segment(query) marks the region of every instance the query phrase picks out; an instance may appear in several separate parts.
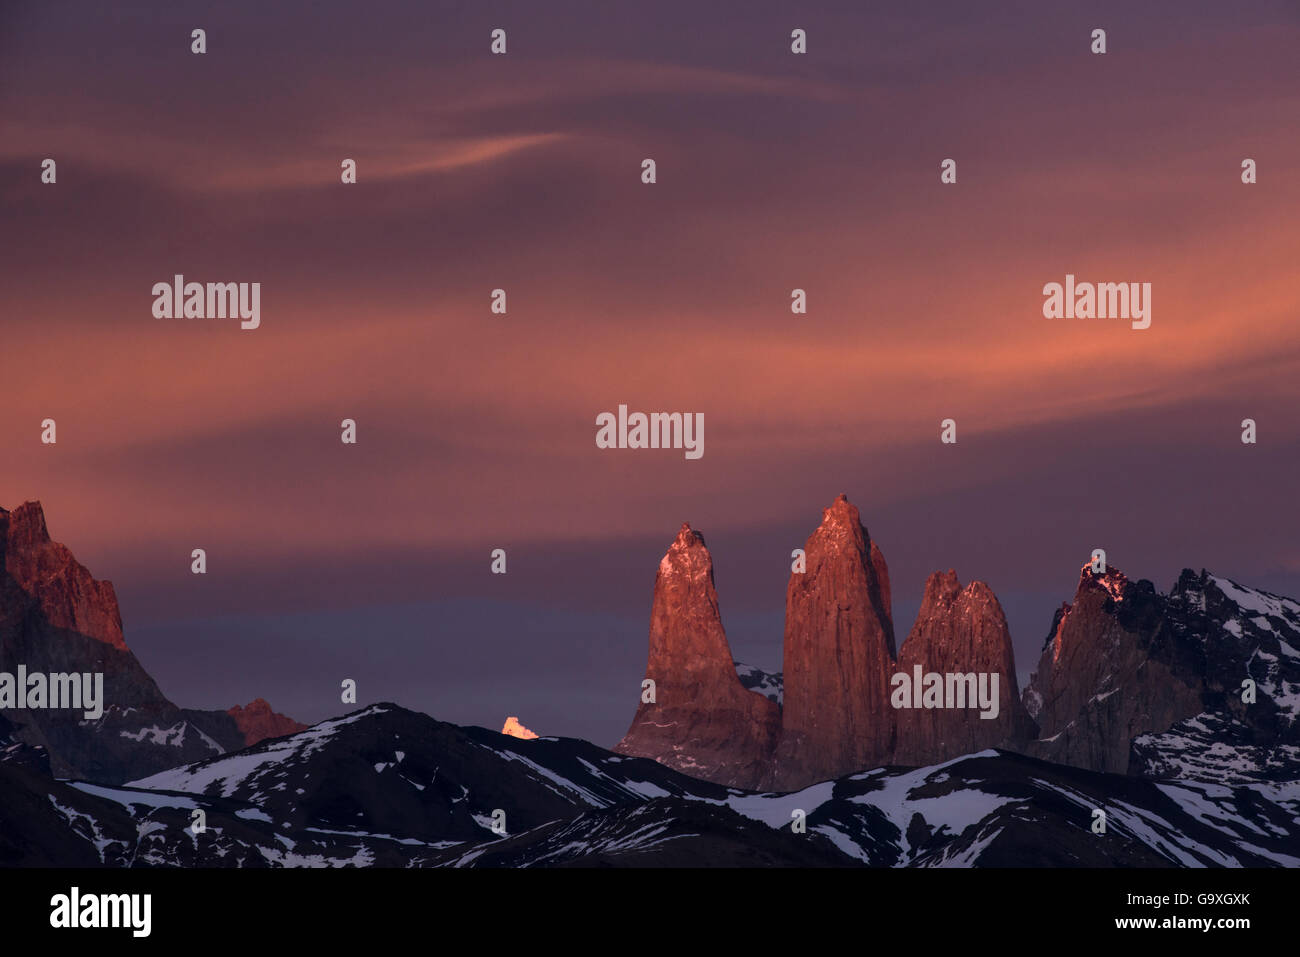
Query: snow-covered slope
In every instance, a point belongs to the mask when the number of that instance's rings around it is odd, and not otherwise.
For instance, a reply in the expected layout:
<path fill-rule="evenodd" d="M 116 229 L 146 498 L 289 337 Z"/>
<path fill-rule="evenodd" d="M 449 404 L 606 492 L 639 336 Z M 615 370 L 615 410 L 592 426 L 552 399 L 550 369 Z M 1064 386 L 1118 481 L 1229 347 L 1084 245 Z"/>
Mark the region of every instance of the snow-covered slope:
<path fill-rule="evenodd" d="M 522 739 L 479 728 L 453 726 L 390 704 L 378 704 L 230 755 L 157 774 L 131 783 L 135 787 L 235 799 L 265 809 L 274 819 L 298 826 L 344 827 L 430 840 L 476 840 L 491 834 L 493 813 L 503 811 L 508 834 L 569 817 L 589 808 L 684 794 L 724 795 L 727 789 L 691 779 L 649 760 L 616 755 L 580 740 L 549 737 Z"/>
<path fill-rule="evenodd" d="M 0 863 L 183 866 L 747 866 L 1300 866 L 1300 783 L 1260 781 L 1230 786 L 1195 782 L 1159 782 L 1062 766 L 1008 752 L 988 751 L 922 769 L 881 768 L 785 794 L 747 792 L 691 779 L 647 759 L 623 757 L 574 739 L 521 740 L 481 728 L 461 728 L 383 703 L 252 748 L 117 787 L 57 781 L 19 746 L 0 755 Z M 1092 832 L 1096 809 L 1108 816 L 1105 834 Z M 203 834 L 191 830 L 195 810 L 207 816 Z"/>
<path fill-rule="evenodd" d="M 1300 781 L 1300 602 L 1242 585 L 1223 577 L 1184 571 L 1170 596 L 1167 615 L 1181 644 L 1195 651 L 1203 677 L 1205 710 L 1163 731 L 1139 736 L 1133 741 L 1130 771 L 1144 776 L 1182 778 L 1225 784 L 1259 780 Z"/>

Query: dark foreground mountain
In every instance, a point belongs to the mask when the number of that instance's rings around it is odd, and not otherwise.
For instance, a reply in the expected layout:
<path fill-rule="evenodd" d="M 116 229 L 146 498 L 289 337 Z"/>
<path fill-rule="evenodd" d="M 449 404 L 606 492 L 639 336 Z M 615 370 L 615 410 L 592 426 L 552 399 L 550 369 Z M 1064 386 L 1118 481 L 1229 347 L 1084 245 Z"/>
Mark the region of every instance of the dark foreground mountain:
<path fill-rule="evenodd" d="M 784 676 L 734 664 L 721 623 L 708 553 L 699 534 L 685 527 L 658 570 L 648 671 L 659 693 L 639 711 L 618 754 L 572 738 L 525 739 L 447 723 L 388 704 L 377 705 L 304 729 L 260 700 L 225 713 L 183 710 L 166 699 L 126 646 L 111 584 L 97 581 L 46 533 L 39 505 L 0 513 L 0 670 L 105 673 L 105 713 L 92 721 L 75 711 L 7 710 L 0 714 L 0 866 L 118 866 L 1300 866 L 1300 602 L 1186 570 L 1169 596 L 1117 572 L 1083 570 L 1074 601 L 1061 607 L 1019 708 L 1005 619 L 991 590 L 978 582 L 962 587 L 953 573 L 932 575 L 917 623 L 895 661 L 888 568 L 851 506 L 840 498 L 807 543 L 808 572 L 792 574 Z M 999 722 L 970 714 L 896 715 L 856 696 L 878 695 L 882 666 L 1001 673 Z M 865 743 L 848 740 L 845 728 L 874 728 Z"/>
<path fill-rule="evenodd" d="M 379 704 L 276 740 L 119 787 L 55 780 L 43 766 L 39 749 L 0 737 L 0 862 L 5 865 L 200 866 L 1222 866 L 1300 866 L 1300 785 L 1259 781 L 1230 787 L 1194 782 L 1157 782 L 1054 765 L 1021 755 L 990 750 L 924 769 L 876 769 L 787 794 L 744 791 L 689 778 L 653 761 L 622 756 L 572 738 L 519 739 L 484 729 L 453 726 L 390 704 Z M 1098 809 L 1106 814 L 1105 833 L 1093 833 Z M 196 811 L 203 811 L 205 830 L 194 832 Z"/>
<path fill-rule="evenodd" d="M 16 675 L 20 666 L 29 674 L 103 673 L 102 715 L 86 719 L 84 709 L 5 709 L 16 739 L 45 748 L 55 773 L 113 783 L 244 747 L 264 734 L 300 729 L 304 726 L 273 712 L 260 698 L 248 707 L 224 712 L 180 708 L 166 698 L 126 644 L 115 591 L 111 582 L 96 580 L 65 546 L 51 540 L 40 503 L 28 502 L 10 512 L 0 507 L 0 672 Z"/>

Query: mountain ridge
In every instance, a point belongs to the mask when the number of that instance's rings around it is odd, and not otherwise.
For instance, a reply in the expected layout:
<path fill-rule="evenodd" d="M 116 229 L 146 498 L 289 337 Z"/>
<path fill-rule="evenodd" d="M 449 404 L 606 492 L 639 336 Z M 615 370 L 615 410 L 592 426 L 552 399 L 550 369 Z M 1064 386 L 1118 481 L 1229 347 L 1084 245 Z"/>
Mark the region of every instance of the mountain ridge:
<path fill-rule="evenodd" d="M 16 738 L 44 747 L 56 773 L 118 784 L 147 770 L 157 770 L 246 746 L 251 739 L 306 727 L 274 711 L 261 699 L 226 712 L 180 708 L 166 697 L 126 644 L 117 597 L 111 582 L 96 580 L 65 546 L 51 539 L 41 503 L 29 500 L 12 511 L 0 508 L 0 672 L 24 665 L 29 673 L 103 673 L 103 715 L 86 721 L 82 712 L 50 709 L 7 710 Z"/>
<path fill-rule="evenodd" d="M 721 620 L 711 558 L 700 533 L 684 524 L 656 574 L 648 671 L 656 688 L 616 752 L 574 738 L 522 738 L 479 727 L 453 725 L 383 701 L 307 727 L 277 713 L 262 698 L 222 713 L 182 710 L 167 700 L 114 630 L 102 589 L 62 546 L 51 548 L 39 504 L 15 523 L 0 509 L 5 552 L 0 590 L 0 653 L 29 653 L 48 668 L 105 667 L 129 703 L 113 702 L 98 721 L 24 721 L 31 712 L 0 712 L 0 865 L 325 867 L 736 866 L 915 867 L 1016 866 L 1300 866 L 1300 601 L 1186 569 L 1167 595 L 1116 570 L 1082 569 L 1073 601 L 1063 603 L 1044 642 L 1038 669 L 1018 696 L 1006 618 L 987 584 L 962 584 L 953 570 L 931 574 L 916 623 L 895 656 L 888 566 L 854 509 L 841 495 L 809 541 L 813 580 L 791 580 L 796 612 L 786 616 L 790 648 L 834 661 L 841 652 L 862 668 L 856 679 L 828 683 L 829 711 L 887 720 L 891 749 L 872 766 L 845 769 L 836 721 L 806 720 L 796 728 L 806 741 L 833 736 L 786 769 L 774 767 L 784 745 L 785 673 L 767 674 L 733 659 Z M 999 687 L 997 720 L 966 712 L 861 709 L 848 688 L 874 689 L 884 649 L 889 670 L 909 666 L 935 672 L 983 667 L 1011 676 Z M 196 811 L 207 817 L 207 831 L 188 831 Z M 88 635 L 54 625 L 55 618 L 96 632 Z M 647 757 L 633 754 L 629 743 L 660 749 Z M 804 719 L 822 717 L 809 703 L 805 681 Z"/>

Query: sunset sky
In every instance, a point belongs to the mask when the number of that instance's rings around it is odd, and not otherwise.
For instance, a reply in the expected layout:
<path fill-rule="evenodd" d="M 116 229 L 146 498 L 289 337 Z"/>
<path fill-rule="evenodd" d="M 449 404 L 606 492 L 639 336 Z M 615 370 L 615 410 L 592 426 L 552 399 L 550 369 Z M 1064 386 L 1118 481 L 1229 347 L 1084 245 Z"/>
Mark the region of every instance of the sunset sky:
<path fill-rule="evenodd" d="M 863 3 L 494 2 L 50 4 L 20 0 L 0 7 L 0 507 L 41 499 L 52 535 L 119 591 L 127 640 L 170 698 L 184 706 L 225 708 L 259 696 L 304 722 L 340 713 L 339 681 L 356 678 L 361 703 L 390 699 L 445 720 L 497 727 L 511 714 L 537 732 L 615 743 L 637 707 L 656 564 L 684 519 L 707 537 L 732 651 L 755 666 L 779 670 L 789 560 L 840 491 L 856 504 L 891 566 L 899 641 L 910 628 L 927 574 L 944 568 L 989 583 L 1008 612 L 1022 682 L 1091 549 L 1165 591 L 1185 565 L 1300 597 L 1300 70 L 1300 10 L 1295 3 L 924 3 L 870 11 Z M 150 287 L 178 273 L 196 281 L 261 282 L 261 328 L 244 332 L 234 320 L 154 319 Z M 623 403 L 633 410 L 703 412 L 706 454 L 597 449 L 595 416 Z M 1042 318 L 1043 286 L 1065 278 L 1152 283 L 1152 324 Z M 192 548 L 208 550 L 208 575 L 190 574 Z M 508 549 L 508 574 L 489 574 L 494 547 Z M 508 55 L 488 53 L 495 27 L 508 31 Z M 340 443 L 341 419 L 358 421 L 358 445 Z M 939 443 L 940 420 L 957 420 L 957 445 Z M 808 290 L 808 315 L 789 312 L 794 287 Z M 488 310 L 495 287 L 508 291 L 507 316 Z M 40 444 L 44 418 L 58 421 L 58 445 Z M 794 27 L 808 31 L 808 54 L 789 52 Z M 957 160 L 958 183 L 940 184 L 940 161 Z M 358 183 L 339 183 L 343 158 L 357 160 Z M 1257 160 L 1259 183 L 1240 182 L 1243 158 Z M 1240 442 L 1245 417 L 1258 421 L 1258 445 Z M 207 30 L 207 54 L 189 52 L 193 28 Z M 57 184 L 39 182 L 43 158 L 57 160 Z M 1095 27 L 1107 30 L 1107 54 L 1089 52 Z M 656 159 L 658 183 L 641 183 L 643 158 Z"/>

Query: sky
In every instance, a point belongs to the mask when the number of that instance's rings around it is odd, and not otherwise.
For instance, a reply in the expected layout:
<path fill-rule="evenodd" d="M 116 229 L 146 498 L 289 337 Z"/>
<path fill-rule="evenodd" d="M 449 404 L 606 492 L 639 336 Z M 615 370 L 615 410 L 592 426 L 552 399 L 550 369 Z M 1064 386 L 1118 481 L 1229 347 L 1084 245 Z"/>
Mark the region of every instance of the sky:
<path fill-rule="evenodd" d="M 498 727 L 512 713 L 535 731 L 616 743 L 640 696 L 655 567 L 684 520 L 706 535 L 733 653 L 777 671 L 790 558 L 841 491 L 855 503 L 890 564 L 898 639 L 906 636 L 931 571 L 988 582 L 1007 610 L 1022 683 L 1090 551 L 1166 591 L 1184 566 L 1300 596 L 1300 233 L 1299 10 L 1293 2 L 1033 4 L 690 3 L 478 2 L 51 4 L 15 0 L 0 9 L 0 507 L 40 499 L 52 534 L 119 593 L 127 641 L 172 700 L 221 709 L 259 696 L 304 722 L 340 713 L 339 682 L 356 679 L 359 703 L 389 700 L 459 723 Z M 179 273 L 194 281 L 261 282 L 261 324 L 153 317 L 152 286 Z M 1072 273 L 1081 281 L 1152 283 L 1150 329 L 1119 320 L 1044 319 L 1042 287 Z M 595 416 L 618 408 L 704 413 L 706 451 L 597 449 Z M 491 575 L 491 549 L 506 548 L 508 573 Z M 507 30 L 507 55 L 489 53 L 492 29 Z M 808 54 L 790 53 L 792 29 L 807 30 Z M 57 420 L 57 445 L 40 443 L 42 419 Z M 807 290 L 807 315 L 790 313 L 793 288 Z M 195 547 L 207 550 L 207 575 L 190 574 Z M 357 444 L 339 441 L 343 418 L 357 421 Z M 39 181 L 43 158 L 57 160 L 57 183 Z M 342 159 L 356 159 L 357 183 L 340 183 Z M 957 160 L 957 183 L 939 182 L 943 159 Z M 956 420 L 957 443 L 939 442 L 942 419 Z M 1258 443 L 1241 443 L 1242 419 L 1257 421 Z M 1096 27 L 1107 30 L 1107 54 L 1089 52 Z M 506 315 L 489 310 L 494 288 L 507 290 Z M 193 28 L 206 30 L 207 53 L 190 53 Z M 1258 163 L 1258 183 L 1240 182 L 1245 157 Z M 642 159 L 656 160 L 657 183 L 641 182 Z"/>

